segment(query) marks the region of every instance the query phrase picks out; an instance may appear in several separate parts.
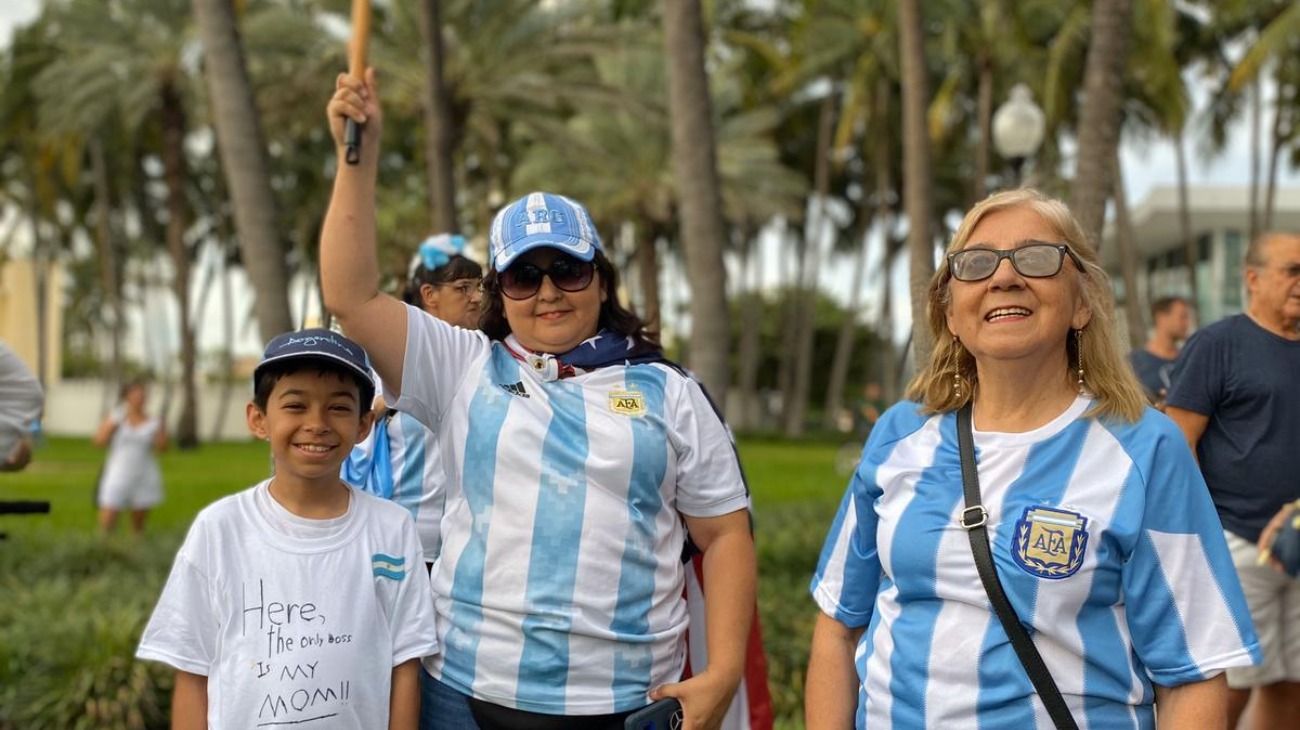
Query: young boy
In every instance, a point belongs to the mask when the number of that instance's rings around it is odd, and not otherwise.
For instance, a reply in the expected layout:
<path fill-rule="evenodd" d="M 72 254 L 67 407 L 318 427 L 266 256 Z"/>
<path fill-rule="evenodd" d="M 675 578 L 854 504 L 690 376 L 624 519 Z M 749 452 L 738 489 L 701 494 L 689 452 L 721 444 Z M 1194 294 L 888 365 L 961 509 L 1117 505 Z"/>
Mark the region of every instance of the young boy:
<path fill-rule="evenodd" d="M 433 607 L 419 542 L 408 512 L 401 506 L 354 489 L 339 478 L 341 463 L 370 427 L 373 392 L 367 355 L 359 345 L 336 333 L 316 328 L 274 337 L 254 373 L 254 399 L 246 408 L 250 432 L 270 443 L 275 475 L 258 485 L 215 502 L 200 513 L 192 525 L 138 649 L 137 657 L 163 662 L 177 669 L 172 714 L 173 729 L 281 727 L 372 729 L 417 728 L 419 699 L 418 659 L 437 652 Z"/>

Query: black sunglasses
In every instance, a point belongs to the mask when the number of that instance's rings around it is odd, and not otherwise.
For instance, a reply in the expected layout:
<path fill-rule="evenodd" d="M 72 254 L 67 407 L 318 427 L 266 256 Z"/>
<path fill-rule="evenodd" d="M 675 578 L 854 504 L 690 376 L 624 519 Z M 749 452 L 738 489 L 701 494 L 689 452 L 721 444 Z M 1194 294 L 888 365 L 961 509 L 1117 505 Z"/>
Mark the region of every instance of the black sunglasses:
<path fill-rule="evenodd" d="M 950 271 L 953 278 L 965 282 L 981 281 L 993 275 L 1003 259 L 1010 259 L 1015 270 L 1022 276 L 1033 278 L 1049 278 L 1059 273 L 1067 254 L 1080 271 L 1085 271 L 1083 264 L 1068 245 L 1036 242 L 1010 250 L 999 250 L 984 248 L 971 248 L 952 253 L 947 256 Z"/>
<path fill-rule="evenodd" d="M 540 289 L 544 277 L 548 277 L 554 286 L 565 292 L 578 292 L 586 289 L 592 283 L 594 272 L 593 262 L 585 262 L 566 256 L 562 256 L 552 261 L 548 268 L 544 269 L 532 263 L 518 263 L 499 273 L 500 289 L 505 296 L 515 300 L 523 300 L 535 296 Z"/>

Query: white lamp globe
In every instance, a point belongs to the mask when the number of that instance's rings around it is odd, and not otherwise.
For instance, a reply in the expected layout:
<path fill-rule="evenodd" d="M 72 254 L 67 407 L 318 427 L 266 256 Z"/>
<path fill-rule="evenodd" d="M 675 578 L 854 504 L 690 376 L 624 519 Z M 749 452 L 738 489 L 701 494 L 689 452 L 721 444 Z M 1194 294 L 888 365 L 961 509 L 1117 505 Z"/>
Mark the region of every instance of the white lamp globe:
<path fill-rule="evenodd" d="M 1022 82 L 1011 89 L 1008 100 L 997 109 L 992 117 L 992 133 L 994 145 L 1001 156 L 1013 160 L 1029 157 L 1036 153 L 1043 140 L 1045 129 L 1045 116 L 1042 110 L 1033 102 L 1031 90 Z"/>

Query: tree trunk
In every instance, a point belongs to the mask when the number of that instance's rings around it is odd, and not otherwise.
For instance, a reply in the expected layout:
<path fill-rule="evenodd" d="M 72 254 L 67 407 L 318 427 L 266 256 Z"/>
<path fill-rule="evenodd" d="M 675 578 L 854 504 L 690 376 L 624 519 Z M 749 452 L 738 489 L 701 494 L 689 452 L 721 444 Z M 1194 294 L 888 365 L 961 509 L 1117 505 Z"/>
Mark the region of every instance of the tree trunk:
<path fill-rule="evenodd" d="M 1125 292 L 1125 308 L 1130 348 L 1135 349 L 1142 347 L 1146 337 L 1146 329 L 1143 316 L 1144 308 L 1138 286 L 1138 274 L 1140 265 L 1136 241 L 1129 212 L 1121 161 L 1117 150 L 1112 156 L 1114 187 L 1114 201 L 1116 212 L 1116 239 L 1119 246 L 1121 269 Z"/>
<path fill-rule="evenodd" d="M 933 200 L 929 140 L 926 112 L 930 100 L 924 45 L 920 0 L 900 0 L 898 7 L 902 85 L 904 200 L 909 227 L 909 287 L 911 298 L 914 361 L 919 369 L 928 361 L 933 344 L 927 316 L 927 290 L 934 271 L 934 243 L 931 231 Z"/>
<path fill-rule="evenodd" d="M 791 281 L 785 288 L 785 294 L 781 303 L 781 328 L 780 357 L 778 369 L 778 386 L 781 396 L 781 407 L 783 416 L 791 407 L 794 400 L 797 341 L 797 331 L 801 308 L 801 291 L 805 277 L 805 270 L 808 259 L 805 253 L 808 242 L 796 229 L 792 228 L 781 233 L 794 236 L 793 246 L 788 247 L 795 259 L 788 270 L 791 274 Z"/>
<path fill-rule="evenodd" d="M 1279 61 L 1276 76 L 1276 98 L 1274 106 L 1274 117 L 1271 132 L 1269 162 L 1264 182 L 1263 209 L 1259 222 L 1259 232 L 1267 232 L 1272 229 L 1275 203 L 1279 158 L 1286 143 L 1286 109 L 1285 96 L 1286 82 L 1284 64 Z"/>
<path fill-rule="evenodd" d="M 827 228 L 826 202 L 830 194 L 830 171 L 831 141 L 834 119 L 834 94 L 828 93 L 821 103 L 815 155 L 814 187 L 816 195 L 806 237 L 806 277 L 801 279 L 798 293 L 799 315 L 795 331 L 797 337 L 795 355 L 793 397 L 785 409 L 784 433 L 788 437 L 798 437 L 804 433 L 809 398 L 817 304 L 819 292 L 819 277 L 823 246 L 821 242 Z"/>
<path fill-rule="evenodd" d="M 167 211 L 166 240 L 173 267 L 173 291 L 177 301 L 181 366 L 182 408 L 175 431 L 177 444 L 182 448 L 192 448 L 198 445 L 197 418 L 197 394 L 195 378 L 196 357 L 195 338 L 190 305 L 190 250 L 184 239 L 187 223 L 188 211 L 185 197 L 186 171 L 184 144 L 186 121 L 179 92 L 173 85 L 165 84 L 161 90 L 161 106 L 163 137 L 162 154 L 167 195 Z"/>
<path fill-rule="evenodd" d="M 222 336 L 223 340 L 220 394 L 213 425 L 211 440 L 216 441 L 221 439 L 228 409 L 234 390 L 234 378 L 233 374 L 235 339 L 234 306 L 232 288 L 228 263 L 229 259 L 223 253 L 220 273 L 222 316 Z"/>
<path fill-rule="evenodd" d="M 892 236 L 894 217 L 889 203 L 894 191 L 893 185 L 890 128 L 890 112 L 892 105 L 892 84 L 883 74 L 877 81 L 874 103 L 877 128 L 874 133 L 874 144 L 876 203 L 875 219 L 880 228 L 883 252 L 882 275 L 882 306 L 878 331 L 882 344 L 882 363 L 881 382 L 885 398 L 890 401 L 897 399 L 899 395 L 895 363 L 896 354 L 893 338 L 892 315 L 892 264 L 903 243 Z"/>
<path fill-rule="evenodd" d="M 118 268 L 118 251 L 112 234 L 111 217 L 112 205 L 109 178 L 101 138 L 94 136 L 89 145 L 95 194 L 96 235 L 99 252 L 100 278 L 105 300 L 105 316 L 108 321 L 110 342 L 110 360 L 106 379 L 109 391 L 116 392 L 120 386 L 122 378 L 122 311 L 120 299 L 121 289 Z"/>
<path fill-rule="evenodd" d="M 651 329 L 658 331 L 660 327 L 660 316 L 659 269 L 657 250 L 658 230 L 647 221 L 644 220 L 636 224 L 636 246 L 635 253 L 639 280 L 642 296 L 642 317 Z"/>
<path fill-rule="evenodd" d="M 454 125 L 450 101 L 444 84 L 444 39 L 442 31 L 441 0 L 419 0 L 421 33 L 427 49 L 425 60 L 426 82 L 422 88 L 422 102 L 424 110 L 426 165 L 430 198 L 431 220 L 434 231 L 438 233 L 459 233 L 455 204 L 456 194 L 452 156 L 454 133 Z"/>
<path fill-rule="evenodd" d="M 210 91 L 209 96 L 220 156 L 231 198 L 242 261 L 254 292 L 259 332 L 263 341 L 293 328 L 287 294 L 287 270 L 267 158 L 265 141 L 230 0 L 193 0 L 195 16 L 204 49 L 206 77 Z"/>
<path fill-rule="evenodd" d="M 977 110 L 978 135 L 975 152 L 976 171 L 973 189 L 973 203 L 983 200 L 987 195 L 987 181 L 989 176 L 991 137 L 991 119 L 993 112 L 993 65 L 988 53 L 983 53 L 979 59 Z"/>
<path fill-rule="evenodd" d="M 738 346 L 740 409 L 739 424 L 742 428 L 753 429 L 758 427 L 761 419 L 761 411 L 757 386 L 759 362 L 762 354 L 760 337 L 764 310 L 764 303 L 761 290 L 762 252 L 754 250 L 758 247 L 756 232 L 747 227 L 741 234 L 745 237 L 741 271 L 749 273 L 750 286 L 745 294 L 737 297 L 743 302 L 740 310 L 741 328 Z"/>
<path fill-rule="evenodd" d="M 1110 177 L 1119 140 L 1122 121 L 1123 73 L 1132 17 L 1130 0 L 1095 0 L 1093 4 L 1090 37 L 1084 81 L 1084 95 L 1080 108 L 1076 176 L 1071 189 L 1070 207 L 1078 219 L 1089 241 L 1099 250 L 1107 200 L 1110 196 L 1112 184 Z"/>
<path fill-rule="evenodd" d="M 853 232 L 853 239 L 857 244 L 854 254 L 853 268 L 850 293 L 846 315 L 842 320 L 833 357 L 828 386 L 824 402 L 822 426 L 827 430 L 835 429 L 838 414 L 843 406 L 845 386 L 850 362 L 858 332 L 857 316 L 860 305 L 866 266 L 867 236 L 871 223 L 871 196 L 867 194 L 867 186 L 863 185 L 858 214 L 858 224 Z"/>
<path fill-rule="evenodd" d="M 727 388 L 730 379 L 729 362 L 730 333 L 723 253 L 725 237 L 708 82 L 704 61 L 705 36 L 699 0 L 665 0 L 663 11 L 672 141 L 672 156 L 681 221 L 681 239 L 691 291 L 691 327 L 690 352 L 692 369 L 704 383 L 718 407 L 725 409 Z"/>
<path fill-rule="evenodd" d="M 1262 100 L 1263 88 L 1261 76 L 1257 75 L 1251 86 L 1251 127 L 1249 164 L 1249 205 L 1248 242 L 1254 242 L 1259 232 L 1259 198 L 1262 134 Z"/>
<path fill-rule="evenodd" d="M 1200 306 L 1199 287 L 1196 270 L 1199 253 L 1198 246 L 1192 229 L 1188 182 L 1188 173 L 1186 159 L 1186 147 L 1184 131 L 1180 128 L 1176 133 L 1175 142 L 1177 157 L 1177 168 L 1180 230 L 1183 241 L 1185 261 L 1188 274 L 1192 301 L 1195 306 Z"/>
<path fill-rule="evenodd" d="M 33 255 L 32 259 L 35 295 L 36 335 L 36 375 L 43 390 L 47 389 L 48 365 L 48 328 L 49 322 L 48 293 L 48 276 L 49 272 L 47 252 L 47 245 L 40 226 L 40 217 L 35 199 L 37 187 L 32 186 L 33 207 L 29 214 L 31 230 Z"/>

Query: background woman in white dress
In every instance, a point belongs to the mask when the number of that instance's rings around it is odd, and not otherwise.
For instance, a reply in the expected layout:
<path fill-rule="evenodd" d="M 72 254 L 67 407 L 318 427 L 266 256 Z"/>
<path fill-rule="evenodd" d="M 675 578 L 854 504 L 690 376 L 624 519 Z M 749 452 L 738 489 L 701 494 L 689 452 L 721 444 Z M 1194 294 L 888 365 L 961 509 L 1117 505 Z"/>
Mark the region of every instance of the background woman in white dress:
<path fill-rule="evenodd" d="M 133 381 L 123 386 L 119 403 L 101 425 L 94 437 L 95 444 L 109 449 L 98 487 L 99 525 L 104 534 L 113 532 L 120 512 L 130 510 L 132 531 L 137 534 L 142 533 L 148 512 L 162 500 L 162 479 L 155 453 L 167 448 L 167 436 L 160 417 L 152 417 L 146 412 L 147 392 L 143 382 Z"/>

